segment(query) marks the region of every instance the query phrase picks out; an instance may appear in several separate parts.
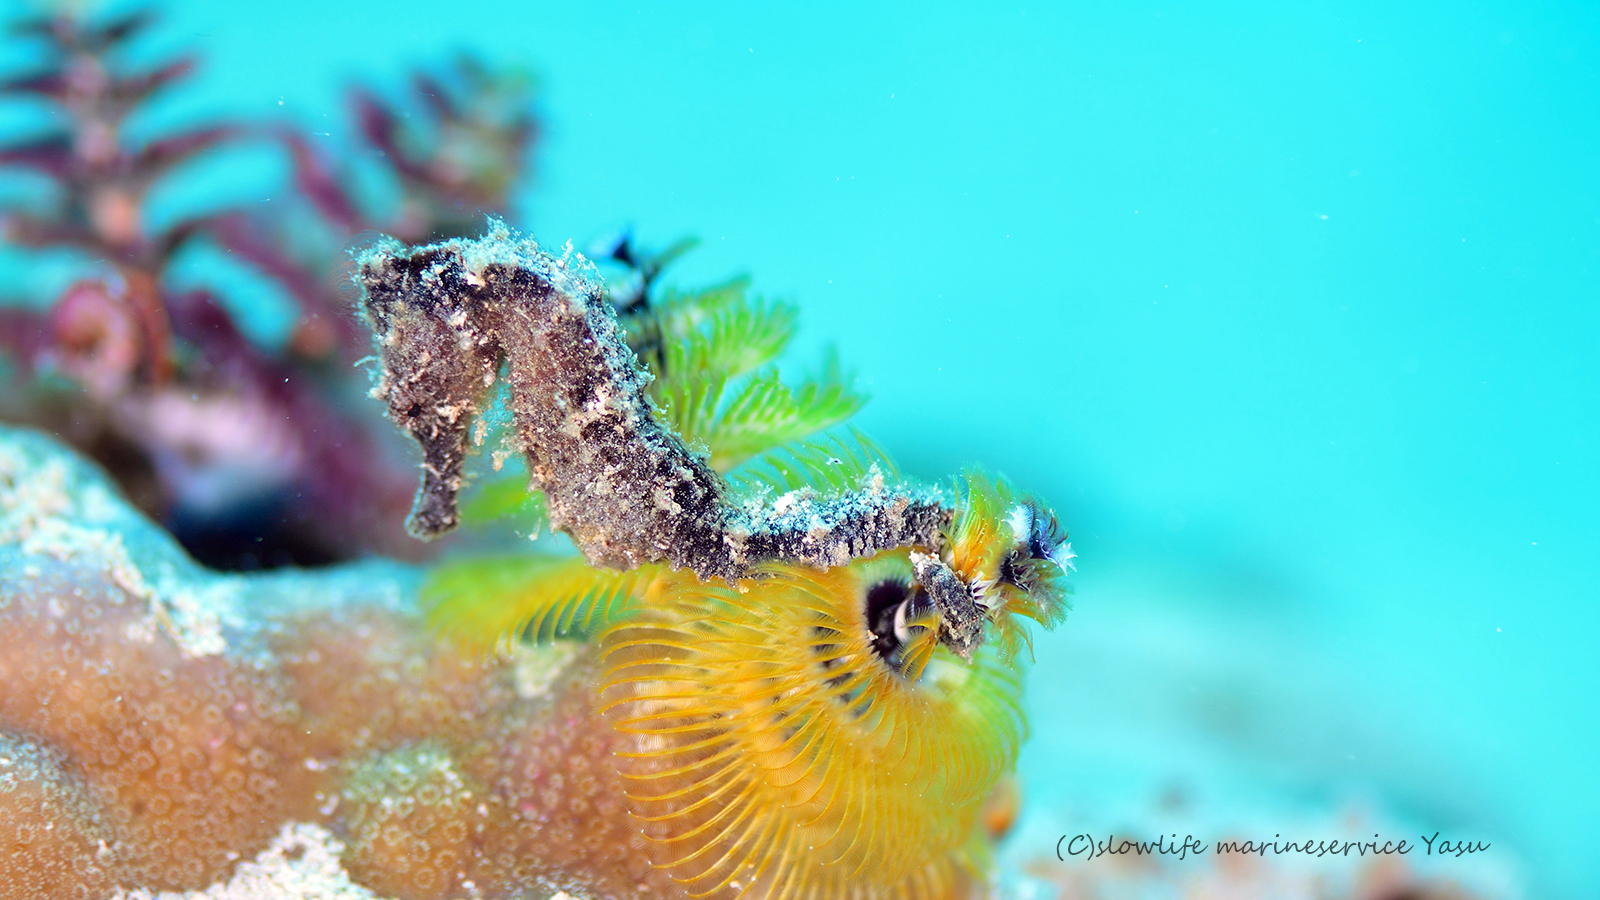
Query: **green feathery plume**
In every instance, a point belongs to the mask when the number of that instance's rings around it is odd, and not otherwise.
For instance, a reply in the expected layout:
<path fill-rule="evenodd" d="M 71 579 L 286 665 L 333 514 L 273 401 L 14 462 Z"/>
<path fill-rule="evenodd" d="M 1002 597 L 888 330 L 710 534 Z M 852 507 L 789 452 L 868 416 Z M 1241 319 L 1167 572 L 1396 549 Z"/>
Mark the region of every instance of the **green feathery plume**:
<path fill-rule="evenodd" d="M 436 566 L 419 592 L 428 620 L 437 631 L 458 641 L 467 650 L 480 656 L 521 641 L 540 643 L 560 638 L 584 638 L 629 611 L 651 582 L 666 570 L 653 564 L 625 571 L 592 568 L 582 558 L 545 555 L 522 555 L 495 557 L 478 557 Z"/>
<path fill-rule="evenodd" d="M 749 296 L 747 282 L 738 280 L 694 294 L 670 294 L 659 303 L 630 315 L 622 325 L 655 377 L 649 392 L 664 419 L 688 444 L 704 449 L 713 468 L 723 472 L 764 451 L 835 425 L 855 414 L 866 401 L 832 359 L 819 375 L 792 386 L 783 383 L 773 362 L 793 340 L 798 312 L 792 304 Z"/>
<path fill-rule="evenodd" d="M 823 496 L 840 494 L 866 486 L 876 478 L 892 484 L 903 480 L 900 471 L 884 451 L 857 429 L 852 427 L 842 434 L 832 432 L 789 443 L 761 454 L 728 473 L 729 481 L 737 490 L 745 494 L 767 490 L 778 496 L 796 490 L 810 489 Z"/>

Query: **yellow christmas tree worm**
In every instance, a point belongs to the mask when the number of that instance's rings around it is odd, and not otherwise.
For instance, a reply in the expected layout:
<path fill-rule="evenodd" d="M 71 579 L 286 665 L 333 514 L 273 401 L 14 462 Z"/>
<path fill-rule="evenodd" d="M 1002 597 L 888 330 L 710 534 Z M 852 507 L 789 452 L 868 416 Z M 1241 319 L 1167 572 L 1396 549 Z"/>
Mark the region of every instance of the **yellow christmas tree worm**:
<path fill-rule="evenodd" d="M 1019 673 L 990 651 L 969 665 L 937 645 L 933 621 L 869 620 L 875 594 L 910 589 L 911 567 L 900 550 L 884 557 L 823 573 L 786 565 L 764 573 L 743 592 L 715 585 L 684 586 L 608 630 L 603 637 L 607 707 L 616 728 L 635 740 L 617 761 L 636 817 L 669 826 L 657 849 L 657 863 L 688 887 L 692 895 L 758 897 L 960 897 L 984 877 L 977 822 L 981 806 L 1013 763 L 1023 734 Z"/>

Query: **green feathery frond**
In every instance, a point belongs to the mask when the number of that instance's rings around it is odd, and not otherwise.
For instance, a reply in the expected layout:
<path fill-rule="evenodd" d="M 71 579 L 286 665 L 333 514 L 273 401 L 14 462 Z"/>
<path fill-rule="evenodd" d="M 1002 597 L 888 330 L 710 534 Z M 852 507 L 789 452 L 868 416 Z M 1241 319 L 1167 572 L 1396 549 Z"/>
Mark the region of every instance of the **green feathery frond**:
<path fill-rule="evenodd" d="M 486 655 L 520 640 L 544 642 L 559 638 L 583 638 L 628 613 L 652 581 L 663 571 L 660 566 L 648 565 L 623 572 L 593 568 L 580 558 L 541 555 L 479 558 L 443 564 L 434 569 L 420 591 L 421 602 L 431 625 L 439 632 L 456 639 L 469 652 Z"/>
<path fill-rule="evenodd" d="M 631 347 L 659 379 L 668 371 L 666 355 L 671 348 L 680 347 L 687 341 L 703 337 L 702 326 L 730 308 L 745 305 L 750 281 L 746 278 L 738 278 L 697 292 L 683 293 L 668 289 L 661 298 L 621 315 L 619 322 Z"/>
<path fill-rule="evenodd" d="M 711 431 L 717 418 L 718 408 L 727 385 L 727 377 L 720 372 L 673 367 L 682 351 L 669 348 L 664 369 L 676 373 L 671 376 L 662 376 L 652 383 L 650 392 L 665 423 L 687 441 L 704 443 L 704 435 Z"/>
<path fill-rule="evenodd" d="M 518 531 L 533 536 L 540 534 L 548 525 L 548 513 L 543 492 L 530 489 L 525 472 L 485 480 L 475 486 L 460 505 L 459 519 L 464 526 L 484 525 L 509 517 Z"/>
<path fill-rule="evenodd" d="M 743 302 L 751 285 L 748 276 L 738 276 L 721 283 L 695 291 L 683 291 L 670 287 L 665 289 L 659 299 L 652 301 L 648 309 L 638 314 L 647 314 L 661 322 L 664 329 L 680 336 L 693 328 L 718 309 Z"/>
<path fill-rule="evenodd" d="M 664 377 L 670 379 L 686 374 L 713 373 L 732 378 L 752 371 L 774 360 L 793 338 L 797 323 L 797 309 L 793 304 L 746 296 L 742 284 L 736 292 L 712 291 L 710 296 L 676 312 L 668 310 L 663 317 L 662 337 L 666 339 Z"/>
<path fill-rule="evenodd" d="M 794 490 L 811 489 L 822 495 L 834 495 L 858 488 L 878 478 L 890 483 L 901 480 L 900 471 L 884 451 L 857 429 L 849 428 L 844 435 L 832 433 L 820 435 L 768 451 L 731 471 L 728 477 L 735 488 L 745 493 L 767 490 L 780 495 Z"/>
<path fill-rule="evenodd" d="M 705 449 L 715 470 L 725 471 L 756 454 L 838 424 L 857 412 L 866 399 L 851 386 L 835 360 L 827 363 L 822 374 L 792 387 L 783 383 L 771 363 L 794 338 L 798 312 L 792 304 L 749 297 L 747 282 L 736 281 L 694 294 L 671 294 L 650 308 L 629 316 L 623 327 L 656 376 L 650 391 L 665 422 L 690 444 Z"/>
<path fill-rule="evenodd" d="M 712 419 L 692 438 L 702 441 L 711 450 L 711 465 L 722 472 L 757 454 L 777 446 L 798 440 L 846 420 L 861 408 L 865 398 L 840 381 L 806 381 L 793 389 L 781 382 L 775 369 L 764 369 L 753 374 L 729 391 Z"/>

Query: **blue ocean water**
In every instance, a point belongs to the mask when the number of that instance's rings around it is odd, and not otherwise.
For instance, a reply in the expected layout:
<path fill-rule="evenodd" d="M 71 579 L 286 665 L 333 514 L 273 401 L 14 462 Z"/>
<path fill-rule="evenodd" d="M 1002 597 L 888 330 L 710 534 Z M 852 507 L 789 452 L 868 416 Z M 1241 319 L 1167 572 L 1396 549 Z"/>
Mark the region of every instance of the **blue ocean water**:
<path fill-rule="evenodd" d="M 164 101 L 152 126 L 222 114 L 286 116 L 336 142 L 348 138 L 339 85 L 467 47 L 540 73 L 547 132 L 517 220 L 544 242 L 585 244 L 630 223 L 647 244 L 695 233 L 704 243 L 675 272 L 688 285 L 748 271 L 760 290 L 802 302 L 805 358 L 833 343 L 875 394 L 862 422 L 911 472 L 934 477 L 980 459 L 1051 499 L 1071 529 L 1080 564 L 1075 611 L 1061 631 L 1039 641 L 1030 687 L 1035 731 L 1022 765 L 1031 813 L 1083 820 L 1177 790 L 1222 818 L 1283 799 L 1310 806 L 1363 798 L 1427 829 L 1494 844 L 1525 867 L 1529 895 L 1572 898 L 1600 893 L 1600 858 L 1589 848 L 1597 775 L 1600 601 L 1600 362 L 1600 7 L 1571 3 L 860 4 L 760 5 L 482 2 L 188 3 L 173 4 L 161 42 L 206 54 L 199 81 Z M 202 173 L 208 194 L 271 202 L 278 185 L 272 162 L 243 157 Z M 252 296 L 265 340 L 282 327 L 267 296 Z"/>

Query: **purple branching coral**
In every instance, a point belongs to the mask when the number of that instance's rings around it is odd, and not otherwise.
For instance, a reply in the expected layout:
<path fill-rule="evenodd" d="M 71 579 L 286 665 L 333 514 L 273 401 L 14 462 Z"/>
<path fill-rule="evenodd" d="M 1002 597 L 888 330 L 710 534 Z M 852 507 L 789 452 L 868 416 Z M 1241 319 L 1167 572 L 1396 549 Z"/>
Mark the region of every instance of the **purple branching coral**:
<path fill-rule="evenodd" d="M 343 295 L 343 248 L 359 233 L 378 229 L 414 241 L 443 238 L 477 227 L 484 213 L 504 213 L 538 133 L 526 77 L 491 71 L 464 55 L 438 75 L 419 70 L 411 77 L 417 116 L 361 86 L 349 92 L 355 130 L 366 149 L 360 161 L 330 153 L 293 126 L 224 122 L 143 141 L 130 139 L 125 123 L 152 95 L 184 80 L 197 66 L 193 56 L 137 71 L 121 61 L 155 18 L 148 9 L 108 20 L 88 20 L 64 11 L 13 23 L 13 32 L 39 50 L 39 66 L 0 82 L 0 96 L 51 110 L 50 128 L 0 145 L 0 165 L 43 175 L 49 194 L 0 212 L 5 239 L 29 247 L 74 247 L 97 261 L 84 279 L 68 287 L 44 312 L 0 308 L 0 350 L 14 371 L 15 388 L 0 399 L 0 417 L 52 429 L 107 466 L 141 507 L 160 518 L 202 561 L 228 568 L 324 563 L 374 553 L 415 559 L 427 552 L 397 525 L 411 497 L 406 463 L 389 430 L 359 400 L 366 378 L 350 364 L 368 352 L 368 336 Z M 183 164 L 220 148 L 248 143 L 282 147 L 291 161 L 295 190 L 285 202 L 210 210 L 154 225 L 146 210 L 153 187 L 183 177 Z M 210 243 L 277 284 L 297 305 L 297 319 L 283 347 L 270 349 L 252 341 L 216 295 L 172 287 L 173 260 L 197 241 Z M 398 194 L 387 204 L 352 190 L 359 167 L 385 169 Z"/>

